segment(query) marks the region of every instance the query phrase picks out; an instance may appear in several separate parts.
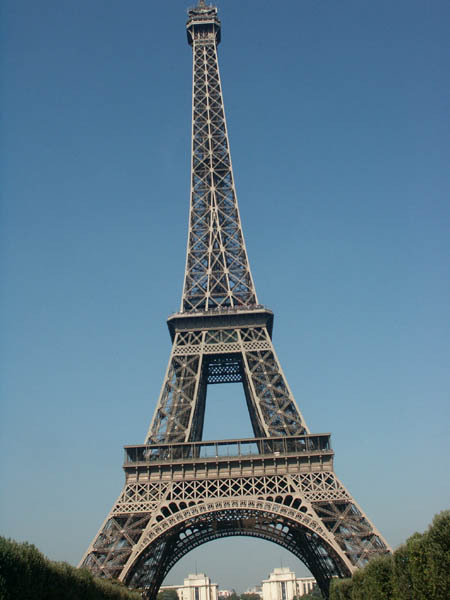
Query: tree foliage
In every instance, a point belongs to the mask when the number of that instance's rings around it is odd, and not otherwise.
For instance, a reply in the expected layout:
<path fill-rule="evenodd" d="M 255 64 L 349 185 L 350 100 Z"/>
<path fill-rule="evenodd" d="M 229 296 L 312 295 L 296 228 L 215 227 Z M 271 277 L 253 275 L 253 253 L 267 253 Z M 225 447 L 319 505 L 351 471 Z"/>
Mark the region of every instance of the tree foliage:
<path fill-rule="evenodd" d="M 428 568 L 432 583 L 432 587 L 431 591 L 433 599 L 440 600 L 448 599 L 450 591 L 450 511 L 445 511 L 435 516 L 427 534 L 428 540 L 427 552 L 428 558 Z"/>
<path fill-rule="evenodd" d="M 388 554 L 371 559 L 364 571 L 364 575 L 362 579 L 362 586 L 363 596 L 372 600 L 385 600 L 392 597 L 392 556 Z"/>
<path fill-rule="evenodd" d="M 373 559 L 363 568 L 356 571 L 351 579 L 332 580 L 330 588 L 330 600 L 447 600 L 450 587 L 450 511 L 444 511 L 435 517 L 429 529 L 424 534 L 415 533 L 391 555 L 385 555 Z M 30 543 L 19 543 L 0 537 L 0 600 L 71 600 L 137 600 L 141 597 L 139 593 L 130 591 L 121 583 L 93 577 L 89 571 L 72 567 L 66 563 L 49 561 Z M 177 592 L 173 590 L 162 590 L 158 595 L 158 600 L 178 600 Z M 242 594 L 240 598 L 234 591 L 229 600 L 260 600 L 256 594 Z M 320 597 L 315 590 L 301 599 Z"/>
<path fill-rule="evenodd" d="M 93 577 L 91 573 L 84 569 L 78 569 L 63 562 L 54 562 L 47 560 L 36 547 L 27 543 L 18 543 L 0 536 L 0 600 L 59 600 L 63 598 L 67 600 L 137 600 L 141 598 L 140 594 L 128 590 L 123 584 Z"/>
<path fill-rule="evenodd" d="M 353 584 L 352 579 L 348 578 L 349 579 L 333 579 L 330 586 L 330 599 L 337 600 L 352 600 L 352 588 Z"/>
<path fill-rule="evenodd" d="M 178 600 L 178 595 L 176 590 L 174 589 L 163 589 L 158 592 L 157 596 L 157 600 Z"/>
<path fill-rule="evenodd" d="M 316 584 L 310 592 L 301 596 L 294 596 L 294 600 L 317 600 L 322 599 L 324 598 L 321 592 L 319 587 Z"/>
<path fill-rule="evenodd" d="M 330 600 L 448 600 L 450 587 L 450 511 L 446 510 L 436 515 L 429 529 L 423 534 L 415 533 L 400 547 L 392 554 L 388 554 L 373 559 L 362 569 L 355 572 L 352 578 L 332 581 L 330 588 Z"/>

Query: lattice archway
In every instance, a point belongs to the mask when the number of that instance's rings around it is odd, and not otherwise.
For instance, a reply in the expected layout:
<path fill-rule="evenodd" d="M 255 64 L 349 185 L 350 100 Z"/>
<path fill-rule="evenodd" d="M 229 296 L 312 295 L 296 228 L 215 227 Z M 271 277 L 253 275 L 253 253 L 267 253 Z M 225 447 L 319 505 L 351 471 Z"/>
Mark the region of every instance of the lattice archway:
<path fill-rule="evenodd" d="M 198 514 L 192 516 L 192 507 L 184 509 L 160 521 L 161 531 L 152 539 L 143 540 L 139 546 L 139 550 L 130 560 L 123 578 L 131 587 L 146 588 L 146 598 L 152 600 L 156 597 L 158 590 L 167 574 L 182 557 L 199 546 L 211 541 L 230 536 L 245 536 L 263 539 L 274 543 L 288 550 L 303 562 L 312 573 L 324 595 L 328 596 L 330 580 L 334 576 L 342 577 L 351 575 L 353 569 L 340 549 L 321 532 L 317 531 L 317 526 L 308 516 L 298 511 L 294 511 L 274 502 L 264 502 L 265 508 L 252 507 L 248 501 L 240 502 L 236 500 L 228 503 L 221 502 L 222 506 L 196 505 L 194 509 Z"/>

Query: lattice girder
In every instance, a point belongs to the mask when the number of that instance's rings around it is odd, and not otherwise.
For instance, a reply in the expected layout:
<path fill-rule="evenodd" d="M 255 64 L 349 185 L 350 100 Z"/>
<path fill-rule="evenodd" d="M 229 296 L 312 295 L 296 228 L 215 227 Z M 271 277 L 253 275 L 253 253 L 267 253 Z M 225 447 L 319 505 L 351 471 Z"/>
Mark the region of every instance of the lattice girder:
<path fill-rule="evenodd" d="M 289 549 L 302 559 L 317 579 L 322 590 L 327 594 L 330 578 L 334 576 L 348 576 L 355 568 L 364 565 L 371 556 L 389 551 L 386 544 L 334 473 L 331 461 L 316 462 L 306 468 L 291 466 L 295 453 L 273 452 L 266 456 L 257 455 L 247 458 L 254 465 L 239 476 L 231 469 L 229 477 L 224 476 L 223 467 L 230 459 L 213 459 L 209 473 L 215 472 L 214 460 L 217 464 L 217 476 L 201 475 L 191 469 L 196 459 L 184 464 L 172 459 L 171 469 L 167 470 L 169 463 L 160 457 L 145 463 L 139 458 L 125 464 L 127 483 L 97 539 L 86 555 L 85 564 L 98 574 L 117 577 L 133 585 L 147 585 L 150 598 L 174 563 L 196 545 L 227 535 L 251 535 L 268 539 Z M 198 526 L 203 533 L 184 541 Z M 305 449 L 296 458 L 313 458 Z M 229 527 L 217 526 L 225 520 L 235 523 Z"/>
<path fill-rule="evenodd" d="M 245 327 L 222 327 L 176 332 L 165 380 L 147 438 L 147 443 L 197 441 L 202 439 L 202 428 L 208 384 L 242 382 L 255 436 L 297 435 L 308 431 L 279 363 L 266 326 Z"/>
<path fill-rule="evenodd" d="M 235 508 L 216 508 L 209 505 L 204 513 L 173 525 L 170 530 L 146 547 L 135 564 L 129 579 L 124 580 L 135 586 L 146 587 L 149 598 L 154 594 L 173 565 L 188 552 L 202 544 L 220 538 L 238 535 L 255 537 L 273 542 L 289 550 L 312 569 L 318 582 L 326 589 L 331 576 L 347 576 L 349 572 L 341 562 L 337 553 L 326 544 L 320 536 L 310 530 L 295 523 L 287 516 L 249 507 L 244 501 L 235 501 Z M 165 542 L 171 545 L 166 564 L 162 564 L 159 556 L 155 559 L 158 550 Z M 197 509 L 187 510 L 192 513 Z M 199 506 L 198 513 L 203 508 Z"/>
<path fill-rule="evenodd" d="M 194 27 L 191 31 L 191 40 L 193 48 L 193 104 L 191 202 L 184 290 L 181 311 L 206 310 L 217 307 L 233 307 L 257 305 L 257 299 L 247 257 L 235 190 L 217 56 L 217 36 L 213 30 L 206 31 Z"/>

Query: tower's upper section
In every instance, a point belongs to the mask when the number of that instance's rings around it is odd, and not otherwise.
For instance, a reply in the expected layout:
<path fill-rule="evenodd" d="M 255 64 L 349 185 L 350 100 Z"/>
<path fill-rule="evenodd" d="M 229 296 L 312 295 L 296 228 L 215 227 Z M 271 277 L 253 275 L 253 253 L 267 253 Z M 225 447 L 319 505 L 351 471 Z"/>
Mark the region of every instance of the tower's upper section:
<path fill-rule="evenodd" d="M 215 40 L 216 44 L 220 43 L 221 35 L 221 23 L 217 16 L 217 8 L 213 6 L 206 6 L 205 1 L 204 0 L 200 0 L 198 5 L 188 11 L 187 34 L 188 38 L 188 42 L 191 46 L 195 39 L 208 39 Z"/>
<path fill-rule="evenodd" d="M 233 309 L 246 311 L 256 307 L 257 299 L 248 262 L 240 218 L 234 182 L 217 55 L 217 44 L 220 38 L 220 22 L 217 16 L 217 8 L 205 5 L 202 0 L 196 7 L 190 10 L 187 24 L 188 38 L 193 50 L 193 90 L 191 191 L 188 243 L 184 286 L 181 312 L 201 312 Z"/>

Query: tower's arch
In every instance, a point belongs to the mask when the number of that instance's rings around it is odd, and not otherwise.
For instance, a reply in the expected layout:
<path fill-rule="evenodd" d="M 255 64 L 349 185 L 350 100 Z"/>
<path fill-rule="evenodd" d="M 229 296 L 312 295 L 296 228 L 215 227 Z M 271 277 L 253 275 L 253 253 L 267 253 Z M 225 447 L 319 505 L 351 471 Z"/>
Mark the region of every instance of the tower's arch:
<path fill-rule="evenodd" d="M 257 537 L 277 543 L 301 559 L 313 574 L 326 595 L 331 577 L 348 575 L 372 556 L 389 551 L 381 537 L 334 473 L 328 434 L 311 434 L 279 438 L 253 438 L 242 440 L 132 446 L 126 448 L 125 468 L 127 483 L 81 563 L 97 575 L 118 578 L 135 587 L 146 587 L 148 598 L 153 599 L 166 574 L 179 559 L 195 547 L 217 538 L 238 535 Z"/>
<path fill-rule="evenodd" d="M 155 537 L 144 538 L 130 557 L 121 577 L 131 587 L 145 588 L 148 598 L 155 598 L 158 590 L 164 579 L 177 562 L 187 554 L 199 546 L 217 539 L 233 536 L 244 536 L 257 538 L 272 542 L 287 550 L 304 563 L 313 575 L 322 591 L 327 596 L 331 577 L 351 576 L 352 566 L 325 531 L 319 531 L 315 524 L 304 511 L 288 507 L 275 501 L 256 502 L 244 500 L 227 502 L 220 501 L 192 507 L 182 508 L 160 521 L 162 531 Z"/>

